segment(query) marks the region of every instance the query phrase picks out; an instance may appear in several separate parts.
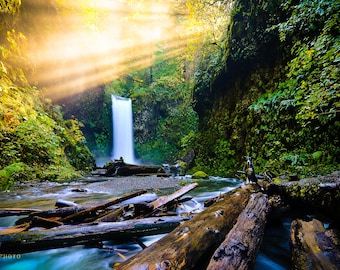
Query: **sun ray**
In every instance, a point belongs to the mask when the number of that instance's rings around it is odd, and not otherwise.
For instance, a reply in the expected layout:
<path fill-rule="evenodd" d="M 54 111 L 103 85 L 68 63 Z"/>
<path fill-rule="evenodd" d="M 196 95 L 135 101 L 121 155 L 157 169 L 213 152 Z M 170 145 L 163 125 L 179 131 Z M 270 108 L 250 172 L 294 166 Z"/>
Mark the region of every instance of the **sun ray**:
<path fill-rule="evenodd" d="M 132 71 L 152 66 L 156 58 L 155 56 L 160 45 L 164 53 L 164 59 L 181 55 L 185 50 L 188 42 L 192 37 L 176 20 L 174 8 L 178 1 L 153 1 L 95 0 L 76 1 L 55 0 L 57 4 L 54 11 L 47 10 L 42 1 L 31 4 L 35 1 L 29 1 L 31 12 L 39 12 L 39 16 L 35 16 L 37 23 L 48 25 L 53 23 L 57 24 L 47 36 L 30 36 L 30 55 L 35 67 L 34 79 L 41 86 L 46 88 L 46 95 L 55 100 L 66 98 L 71 95 L 84 91 L 111 81 Z M 181 11 L 184 15 L 186 11 Z"/>
<path fill-rule="evenodd" d="M 43 25 L 44 31 L 29 31 L 35 33 L 28 37 L 29 42 L 28 47 L 30 58 L 35 68 L 31 79 L 40 87 L 45 88 L 45 95 L 56 101 L 64 99 L 70 96 L 109 82 L 136 70 L 147 68 L 159 61 L 157 54 L 161 48 L 163 60 L 184 55 L 189 43 L 197 37 L 197 32 L 187 29 L 184 23 L 178 21 L 188 15 L 185 4 L 178 9 L 178 1 L 144 0 L 76 0 L 72 1 L 64 0 L 53 0 L 53 8 L 41 0 L 29 0 L 25 3 L 27 12 L 23 14 L 26 21 L 30 22 L 34 19 L 33 25 Z"/>

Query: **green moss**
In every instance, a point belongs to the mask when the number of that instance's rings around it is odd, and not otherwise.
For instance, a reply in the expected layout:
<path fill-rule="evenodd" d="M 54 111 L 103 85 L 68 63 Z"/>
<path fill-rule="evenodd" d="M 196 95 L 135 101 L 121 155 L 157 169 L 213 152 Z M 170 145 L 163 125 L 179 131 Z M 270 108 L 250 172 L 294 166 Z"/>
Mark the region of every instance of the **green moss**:
<path fill-rule="evenodd" d="M 8 190 L 14 183 L 14 179 L 18 179 L 24 172 L 27 167 L 24 163 L 20 162 L 18 163 L 14 163 L 8 166 L 7 166 L 1 170 L 0 171 L 0 190 Z"/>
<path fill-rule="evenodd" d="M 294 6 L 290 0 L 280 7 L 274 4 L 269 4 L 264 7 L 240 0 L 236 6 L 233 25 L 247 25 L 249 31 L 239 31 L 235 27 L 228 38 L 232 41 L 225 74 L 221 75 L 213 86 L 199 91 L 200 95 L 195 96 L 199 103 L 210 104 L 209 109 L 200 112 L 200 128 L 195 146 L 195 166 L 213 174 L 234 172 L 243 168 L 243 156 L 252 156 L 256 171 L 261 172 L 268 170 L 277 175 L 284 173 L 297 173 L 300 177 L 320 173 L 327 173 L 338 168 L 340 152 L 338 135 L 340 131 L 338 121 L 340 108 L 338 79 L 340 75 L 338 66 L 340 42 L 338 32 L 340 4 L 336 2 L 301 1 L 301 5 Z M 308 26 L 311 21 L 314 26 L 314 30 L 298 31 L 303 26 Z M 252 51 L 242 50 L 247 44 L 254 45 Z M 285 21 L 277 22 L 275 18 L 286 18 Z M 328 16 L 319 16 L 320 11 Z M 272 25 L 266 25 L 267 21 L 272 21 Z M 243 20 L 246 13 L 247 20 Z M 271 19 L 266 21 L 268 15 Z M 209 103 L 204 102 L 209 98 Z"/>
<path fill-rule="evenodd" d="M 209 175 L 202 171 L 198 171 L 196 172 L 192 175 L 193 180 L 194 179 L 209 179 Z"/>
<path fill-rule="evenodd" d="M 283 182 L 278 178 L 274 178 L 273 181 L 274 183 L 279 185 L 280 184 Z"/>
<path fill-rule="evenodd" d="M 317 151 L 312 154 L 312 158 L 315 160 L 318 160 L 322 157 L 323 153 L 322 151 Z"/>

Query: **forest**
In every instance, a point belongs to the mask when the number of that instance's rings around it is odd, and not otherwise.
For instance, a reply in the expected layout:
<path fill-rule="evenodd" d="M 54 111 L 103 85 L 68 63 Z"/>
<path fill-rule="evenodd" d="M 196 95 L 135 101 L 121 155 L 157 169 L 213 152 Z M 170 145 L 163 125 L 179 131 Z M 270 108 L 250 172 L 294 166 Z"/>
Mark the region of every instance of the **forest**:
<path fill-rule="evenodd" d="M 339 142 L 340 110 L 339 71 L 340 67 L 339 14 L 340 5 L 338 1 L 301 0 L 275 1 L 184 0 L 171 2 L 166 5 L 159 1 L 126 0 L 113 7 L 106 6 L 104 1 L 76 1 L 71 5 L 62 0 L 12 1 L 1 1 L 0 118 L 0 171 L 1 189 L 7 190 L 16 182 L 36 179 L 58 181 L 73 179 L 90 172 L 98 158 L 109 158 L 112 145 L 111 94 L 132 98 L 134 115 L 135 150 L 139 159 L 146 163 L 156 164 L 180 162 L 187 172 L 203 171 L 210 175 L 232 176 L 243 167 L 244 156 L 251 156 L 260 172 L 270 171 L 274 176 L 296 174 L 302 177 L 328 173 L 338 169 L 340 150 Z M 125 25 L 114 24 L 110 11 Z"/>

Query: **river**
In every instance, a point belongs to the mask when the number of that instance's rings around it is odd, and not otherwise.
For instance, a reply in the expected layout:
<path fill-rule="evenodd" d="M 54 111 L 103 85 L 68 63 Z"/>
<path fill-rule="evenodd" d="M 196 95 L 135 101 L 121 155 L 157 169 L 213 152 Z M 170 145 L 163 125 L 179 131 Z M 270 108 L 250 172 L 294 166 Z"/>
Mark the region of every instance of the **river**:
<path fill-rule="evenodd" d="M 38 270 L 96 269 L 112 269 L 113 265 L 124 260 L 123 256 L 129 258 L 141 250 L 140 246 L 133 242 L 125 242 L 109 241 L 104 244 L 110 246 L 110 250 L 79 246 L 55 249 L 14 255 L 0 254 L 0 269 L 11 270 L 19 270 L 23 269 Z M 50 182 L 21 184 L 15 187 L 9 192 L 1 192 L 0 207 L 38 208 L 44 210 L 53 209 L 57 199 L 73 201 L 79 204 L 89 204 L 122 195 L 127 191 L 109 184 L 113 180 L 88 178 L 69 183 L 54 183 Z M 262 246 L 256 262 L 255 270 L 270 269 L 289 269 L 289 245 L 288 247 L 290 218 L 277 218 L 268 224 Z M 205 181 L 199 180 L 199 187 L 187 194 L 194 198 L 184 204 L 181 211 L 203 211 L 203 201 L 238 187 L 242 183 L 236 179 L 216 177 Z M 21 217 L 0 217 L 0 228 L 11 226 Z M 172 193 L 175 189 L 168 187 L 155 190 L 150 189 L 150 195 L 162 195 Z M 142 242 L 147 246 L 160 239 L 163 235 L 142 237 Z M 134 181 L 126 177 L 123 181 Z"/>

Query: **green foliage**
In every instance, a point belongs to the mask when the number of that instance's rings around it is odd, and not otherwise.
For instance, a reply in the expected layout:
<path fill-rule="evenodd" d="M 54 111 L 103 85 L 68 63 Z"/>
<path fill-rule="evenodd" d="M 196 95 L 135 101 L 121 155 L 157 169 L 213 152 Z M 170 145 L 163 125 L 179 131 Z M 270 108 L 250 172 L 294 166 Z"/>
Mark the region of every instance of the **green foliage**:
<path fill-rule="evenodd" d="M 224 57 L 225 57 L 225 52 L 226 48 L 224 42 L 223 47 L 219 47 L 213 44 L 207 44 L 199 50 L 205 51 L 198 57 L 195 67 L 195 72 L 193 78 L 195 86 L 195 95 L 204 95 L 204 92 L 211 88 L 213 84 L 216 79 L 221 73 L 225 68 L 226 61 Z M 209 100 L 205 100 L 205 102 L 209 102 Z"/>
<path fill-rule="evenodd" d="M 178 154 L 178 149 L 175 148 L 175 146 L 168 144 L 163 140 L 161 139 L 154 138 L 142 144 L 136 144 L 135 146 L 137 154 L 138 152 L 138 157 L 145 162 L 151 162 L 155 164 L 160 164 L 169 162 L 170 163 L 174 162 Z"/>
<path fill-rule="evenodd" d="M 227 70 L 228 88 L 226 93 L 219 92 L 215 101 L 212 93 L 205 96 L 195 95 L 199 103 L 208 99 L 212 106 L 209 113 L 202 114 L 201 129 L 197 136 L 195 147 L 196 156 L 195 161 L 197 168 L 214 170 L 210 174 L 233 172 L 243 167 L 243 155 L 252 156 L 257 170 L 269 170 L 278 175 L 283 171 L 308 175 L 312 173 L 327 172 L 338 168 L 340 152 L 339 141 L 339 117 L 340 109 L 339 68 L 340 44 L 339 25 L 340 4 L 336 1 L 313 1 L 305 0 L 296 5 L 286 0 L 279 11 L 269 6 L 270 18 L 285 13 L 285 21 L 278 23 L 273 20 L 264 20 L 268 25 L 259 19 L 257 7 L 253 7 L 247 15 L 251 24 L 255 17 L 258 24 L 256 35 L 260 36 L 270 32 L 273 39 L 273 33 L 277 30 L 277 37 L 281 39 L 281 57 L 278 53 L 270 64 L 263 55 L 259 55 L 258 63 L 247 62 L 249 66 L 246 75 L 240 72 Z M 234 20 L 231 40 L 239 38 L 244 41 L 243 44 L 250 44 L 255 32 L 238 32 Z M 244 16 L 247 4 L 239 1 L 242 5 L 236 5 L 234 16 L 238 26 L 244 22 L 239 20 Z M 235 57 L 234 50 L 231 46 L 229 59 L 237 61 L 235 65 L 245 62 L 243 57 Z M 218 91 L 205 86 L 204 93 Z M 262 43 L 257 43 L 257 48 L 265 45 L 267 41 L 264 37 Z M 234 47 L 238 43 L 230 43 Z M 266 14 L 260 18 L 267 18 Z M 260 7 L 261 12 L 266 10 Z M 253 24 L 248 26 L 254 28 Z M 263 54 L 267 53 L 265 48 Z M 258 49 L 255 56 L 259 54 Z"/>
<path fill-rule="evenodd" d="M 322 1 L 302 1 L 300 5 L 293 7 L 292 15 L 286 23 L 280 24 L 280 33 L 287 35 L 288 30 L 300 31 L 309 25 L 318 25 L 318 28 L 313 28 L 313 35 L 316 30 L 320 34 L 314 37 L 310 35 L 308 39 L 296 40 L 291 49 L 293 57 L 286 67 L 286 78 L 273 93 L 264 95 L 249 107 L 251 113 L 253 111 L 261 118 L 259 132 L 265 133 L 269 131 L 277 130 L 281 131 L 277 135 L 273 136 L 273 140 L 268 140 L 270 136 L 264 133 L 265 142 L 273 143 L 272 147 L 268 147 L 268 152 L 276 151 L 279 155 L 282 164 L 288 164 L 294 167 L 316 164 L 313 160 L 320 158 L 319 154 L 324 152 L 328 155 L 336 157 L 340 150 L 337 144 L 335 122 L 340 112 L 339 69 L 338 60 L 340 53 L 340 41 L 339 36 L 335 34 L 333 26 L 339 23 L 339 4 L 334 2 L 331 6 Z M 319 16 L 322 8 L 326 9 L 328 17 L 324 19 Z M 295 131 L 287 133 L 285 129 L 294 127 Z M 299 146 L 294 153 L 286 152 Z M 311 4 L 315 5 L 314 9 L 307 9 Z M 330 138 L 336 139 L 331 143 Z M 294 20 L 296 26 L 292 26 Z M 324 151 L 316 151 L 321 148 Z M 330 160 L 324 162 L 335 162 Z"/>
<path fill-rule="evenodd" d="M 339 16 L 339 2 L 335 1 L 321 0 L 305 0 L 301 1 L 296 5 L 294 5 L 294 1 L 289 0 L 282 3 L 283 10 L 287 10 L 290 15 L 286 21 L 281 23 L 277 25 L 279 28 L 280 38 L 283 42 L 288 38 L 298 39 L 302 39 L 304 37 L 310 37 L 319 34 L 323 27 L 323 24 L 328 20 L 335 22 L 334 18 Z M 339 27 L 339 25 L 333 24 L 334 27 Z"/>
<path fill-rule="evenodd" d="M 199 171 L 195 172 L 193 175 L 192 173 L 192 178 L 195 179 L 208 179 L 209 177 L 209 175 L 202 171 Z"/>
<path fill-rule="evenodd" d="M 315 160 L 320 160 L 321 156 L 322 158 L 323 152 L 324 151 L 317 151 L 313 153 L 312 154 L 312 158 Z"/>
<path fill-rule="evenodd" d="M 138 158 L 145 162 L 162 163 L 167 162 L 171 163 L 182 157 L 188 151 L 193 147 L 189 144 L 182 143 L 182 139 L 193 134 L 197 128 L 197 118 L 190 104 L 190 89 L 186 87 L 181 68 L 181 58 L 167 59 L 162 58 L 164 52 L 158 54 L 152 69 L 148 68 L 143 70 L 134 72 L 121 79 L 117 80 L 106 86 L 106 91 L 107 95 L 114 94 L 131 98 L 133 105 L 135 124 L 135 146 Z M 150 83 L 150 72 L 152 72 L 153 82 Z"/>
<path fill-rule="evenodd" d="M 202 110 L 211 104 L 209 95 L 213 84 L 218 77 L 226 69 L 226 61 L 229 51 L 229 36 L 231 28 L 230 16 L 233 5 L 232 1 L 188 1 L 187 5 L 189 9 L 190 15 L 188 19 L 188 28 L 193 30 L 193 37 L 188 45 L 186 71 L 191 85 L 194 85 L 195 107 L 198 112 Z"/>
<path fill-rule="evenodd" d="M 21 33 L 13 29 L 0 33 L 5 35 L 0 38 L 5 41 L 0 45 L 0 53 L 1 57 L 0 66 L 0 170 L 1 189 L 8 189 L 17 181 L 39 179 L 62 180 L 81 176 L 77 170 L 88 171 L 93 163 L 93 157 L 84 144 L 85 140 L 76 121 L 66 122 L 63 118 L 60 110 L 41 98 L 40 93 L 37 88 L 30 86 L 25 74 L 30 65 L 26 53 L 26 37 Z M 10 24 L 12 17 L 7 17 L 0 25 L 2 31 Z"/>
<path fill-rule="evenodd" d="M 8 190 L 14 183 L 14 179 L 20 179 L 21 181 L 26 180 L 24 176 L 25 176 L 25 170 L 27 170 L 28 165 L 27 167 L 24 163 L 20 162 L 18 163 L 14 163 L 0 170 L 0 190 Z"/>
<path fill-rule="evenodd" d="M 209 124 L 210 128 L 207 130 L 200 130 L 197 135 L 194 143 L 195 155 L 195 167 L 192 168 L 191 171 L 200 170 L 205 170 L 208 174 L 213 175 L 221 176 L 232 175 L 233 171 L 235 167 L 236 160 L 235 155 L 235 147 L 227 140 L 223 139 L 226 131 L 225 128 L 226 121 L 221 119 L 215 115 L 211 120 Z"/>

